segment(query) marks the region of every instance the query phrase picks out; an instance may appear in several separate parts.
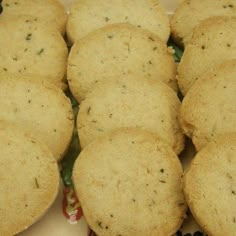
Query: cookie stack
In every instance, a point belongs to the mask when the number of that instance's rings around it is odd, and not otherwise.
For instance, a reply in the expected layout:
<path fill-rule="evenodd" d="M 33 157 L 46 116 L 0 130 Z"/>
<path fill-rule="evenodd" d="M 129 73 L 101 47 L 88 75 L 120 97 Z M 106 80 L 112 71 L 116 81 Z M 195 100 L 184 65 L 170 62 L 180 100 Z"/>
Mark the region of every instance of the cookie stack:
<path fill-rule="evenodd" d="M 66 88 L 65 79 L 67 56 L 67 46 L 61 34 L 65 31 L 66 13 L 61 4 L 56 1 L 18 1 L 2 0 L 3 12 L 0 17 L 0 40 L 1 44 L 0 53 L 0 142 L 0 177 L 1 183 L 0 206 L 0 235 L 9 236 L 17 234 L 27 228 L 44 215 L 57 196 L 60 176 L 57 162 L 62 159 L 69 145 L 74 127 L 72 107 L 71 103 L 62 90 Z"/>
<path fill-rule="evenodd" d="M 182 167 L 177 156 L 184 148 L 184 136 L 181 131 L 178 121 L 180 102 L 177 95 L 176 67 L 171 49 L 166 46 L 170 31 L 169 19 L 159 1 L 134 0 L 114 1 L 98 0 L 95 4 L 93 0 L 80 1 L 71 8 L 67 26 L 67 34 L 72 47 L 68 59 L 67 76 L 70 89 L 76 99 L 80 103 L 77 119 L 77 127 L 82 151 L 75 163 L 73 171 L 73 180 L 76 192 L 81 203 L 85 217 L 89 225 L 98 236 L 113 235 L 174 235 L 181 225 L 185 216 L 186 206 L 182 189 Z"/>
<path fill-rule="evenodd" d="M 197 154 L 186 173 L 184 180 L 184 190 L 187 202 L 196 220 L 207 234 L 216 236 L 225 235 L 234 235 L 236 231 L 235 217 L 236 213 L 235 207 L 236 201 L 235 195 L 236 181 L 236 167 L 235 163 L 236 151 L 235 147 L 236 123 L 236 49 L 235 41 L 236 35 L 236 6 L 234 1 L 207 1 L 201 2 L 193 0 L 190 1 L 186 0 L 180 4 L 172 18 L 171 23 L 172 33 L 173 37 L 177 43 L 185 47 L 182 59 L 177 69 L 178 75 L 177 79 L 181 91 L 184 96 L 180 111 L 180 124 L 183 131 L 192 140 L 197 152 Z"/>

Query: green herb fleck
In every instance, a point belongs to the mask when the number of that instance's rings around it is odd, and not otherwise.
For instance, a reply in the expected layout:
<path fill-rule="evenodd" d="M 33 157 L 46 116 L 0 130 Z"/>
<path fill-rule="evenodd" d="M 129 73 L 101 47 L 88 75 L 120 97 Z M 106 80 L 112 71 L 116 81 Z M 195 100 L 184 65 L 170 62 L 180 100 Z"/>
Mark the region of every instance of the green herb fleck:
<path fill-rule="evenodd" d="M 150 36 L 149 35 L 148 39 L 154 42 L 155 40 Z"/>
<path fill-rule="evenodd" d="M 24 38 L 28 41 L 31 40 L 32 34 L 31 33 L 27 34 L 28 35 Z"/>
<path fill-rule="evenodd" d="M 90 106 L 87 110 L 87 114 L 90 114 L 91 110 L 91 108 Z"/>
<path fill-rule="evenodd" d="M 44 48 L 41 48 L 37 53 L 37 55 L 41 55 L 44 51 Z"/>
<path fill-rule="evenodd" d="M 35 178 L 35 184 L 38 189 L 40 188 L 37 178 L 35 176 L 34 180 Z"/>
<path fill-rule="evenodd" d="M 97 221 L 97 225 L 101 228 L 103 228 L 102 223 L 101 221 Z"/>
<path fill-rule="evenodd" d="M 186 203 L 182 203 L 182 202 L 177 205 L 179 206 L 184 206 L 185 204 Z"/>

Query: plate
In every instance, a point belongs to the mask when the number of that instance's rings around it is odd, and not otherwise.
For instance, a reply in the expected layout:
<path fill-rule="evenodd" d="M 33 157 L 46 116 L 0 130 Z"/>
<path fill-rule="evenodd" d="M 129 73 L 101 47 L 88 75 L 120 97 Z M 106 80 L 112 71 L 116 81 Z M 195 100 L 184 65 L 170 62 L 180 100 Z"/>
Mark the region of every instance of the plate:
<path fill-rule="evenodd" d="M 41 218 L 38 222 L 25 231 L 19 234 L 21 236 L 77 236 L 96 236 L 89 228 L 84 217 L 79 203 L 74 193 L 70 177 L 73 163 L 79 152 L 79 147 L 77 146 L 78 140 L 76 132 L 74 132 L 74 138 L 71 145 L 67 155 L 64 159 L 61 164 L 61 171 L 63 179 L 62 180 L 59 194 L 55 202 L 45 216 Z M 176 235 L 191 236 L 191 235 L 196 236 L 204 235 L 198 225 L 193 218 L 189 212 L 183 225 Z M 180 157 L 183 164 L 184 168 L 186 168 L 195 154 L 194 148 L 190 140 L 188 139 L 186 147 L 184 151 Z M 176 7 L 178 0 L 161 0 L 162 4 L 164 5 L 167 10 L 168 14 L 171 15 Z M 60 0 L 65 6 L 69 12 L 70 5 L 77 1 L 73 0 Z M 77 103 L 72 98 L 72 103 L 76 114 Z"/>

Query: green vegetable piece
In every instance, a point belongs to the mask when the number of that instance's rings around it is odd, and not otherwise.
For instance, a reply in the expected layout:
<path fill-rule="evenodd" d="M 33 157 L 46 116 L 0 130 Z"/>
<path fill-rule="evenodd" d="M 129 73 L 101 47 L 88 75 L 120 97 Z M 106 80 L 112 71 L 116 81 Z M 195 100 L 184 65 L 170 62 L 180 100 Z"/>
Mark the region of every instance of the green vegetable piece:
<path fill-rule="evenodd" d="M 174 56 L 174 59 L 176 63 L 180 62 L 181 59 L 183 54 L 183 49 L 178 46 L 170 39 L 167 44 L 168 44 L 168 46 L 173 48 L 175 52 L 173 56 Z"/>
<path fill-rule="evenodd" d="M 75 127 L 71 143 L 67 153 L 61 162 L 62 169 L 61 171 L 61 175 L 65 186 L 66 186 L 73 189 L 73 185 L 71 177 L 72 177 L 72 171 L 74 163 L 80 152 L 79 140 L 77 132 L 77 130 Z M 66 94 L 70 99 L 72 104 L 74 115 L 75 121 L 76 119 L 76 118 L 78 110 L 78 104 L 74 98 L 73 98 L 72 94 L 68 91 Z"/>

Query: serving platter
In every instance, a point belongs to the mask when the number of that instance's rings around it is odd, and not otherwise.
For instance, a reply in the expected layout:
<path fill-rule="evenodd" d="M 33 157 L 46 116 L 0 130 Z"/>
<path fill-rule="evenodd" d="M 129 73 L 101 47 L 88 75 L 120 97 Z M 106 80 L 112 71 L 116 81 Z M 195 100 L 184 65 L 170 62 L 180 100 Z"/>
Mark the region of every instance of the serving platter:
<path fill-rule="evenodd" d="M 71 172 L 74 160 L 78 155 L 80 150 L 78 144 L 78 137 L 75 131 L 73 140 L 69 150 L 66 156 L 61 164 L 61 173 L 62 177 L 60 191 L 58 197 L 53 205 L 44 217 L 43 217 L 36 223 L 28 229 L 18 235 L 22 236 L 79 236 L 96 236 L 89 228 L 84 217 L 79 203 L 75 196 L 75 195 L 70 177 L 71 177 Z M 189 212 L 183 225 L 176 235 L 197 236 L 204 235 L 198 225 L 193 218 Z M 193 157 L 195 153 L 192 143 L 188 140 L 184 151 L 181 155 L 180 158 L 183 164 L 184 168 L 186 168 Z M 178 0 L 160 0 L 166 9 L 168 14 L 171 15 L 177 6 Z M 65 6 L 68 12 L 69 12 L 70 5 L 77 1 L 73 0 L 60 0 Z M 75 116 L 77 111 L 77 104 L 72 98 L 72 105 L 74 106 Z"/>

